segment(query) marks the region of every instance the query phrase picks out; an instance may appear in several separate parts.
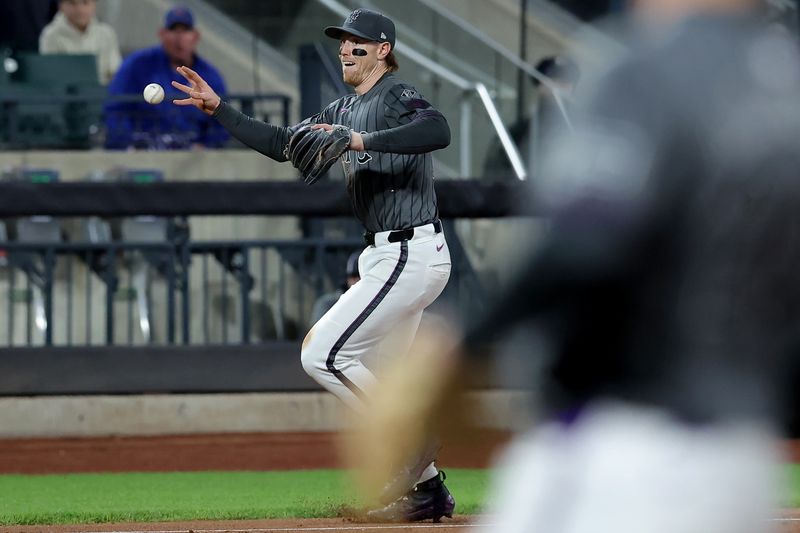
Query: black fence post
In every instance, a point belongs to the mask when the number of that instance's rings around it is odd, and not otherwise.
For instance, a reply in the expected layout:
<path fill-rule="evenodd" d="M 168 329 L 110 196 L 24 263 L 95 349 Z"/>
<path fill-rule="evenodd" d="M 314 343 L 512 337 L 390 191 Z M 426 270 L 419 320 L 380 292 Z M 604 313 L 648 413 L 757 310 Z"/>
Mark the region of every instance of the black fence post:
<path fill-rule="evenodd" d="M 190 282 L 189 273 L 191 258 L 189 247 L 189 242 L 188 240 L 180 246 L 181 266 L 181 280 L 182 302 L 182 336 L 184 344 L 190 344 Z"/>
<path fill-rule="evenodd" d="M 289 113 L 291 101 L 290 97 L 286 96 L 282 96 L 282 118 L 284 126 L 289 126 L 290 122 Z"/>
<path fill-rule="evenodd" d="M 299 49 L 300 55 L 299 83 L 300 85 L 300 111 L 302 117 L 306 117 L 311 116 L 317 113 L 323 108 L 322 95 L 322 74 L 323 70 L 317 49 L 313 44 L 301 45 Z"/>
<path fill-rule="evenodd" d="M 114 297 L 116 289 L 116 284 L 114 278 L 116 271 L 116 260 L 117 248 L 113 246 L 109 246 L 108 261 L 108 268 L 104 273 L 106 289 L 106 344 L 113 345 L 114 341 Z"/>
<path fill-rule="evenodd" d="M 175 247 L 170 247 L 169 254 L 169 259 L 167 267 L 167 340 L 168 344 L 175 344 L 175 316 L 176 264 L 176 252 Z"/>
<path fill-rule="evenodd" d="M 249 248 L 242 248 L 240 252 L 241 256 L 241 269 L 239 273 L 240 279 L 240 290 L 242 321 L 242 344 L 250 344 L 250 317 L 249 294 L 251 287 L 251 280 L 249 272 Z"/>
<path fill-rule="evenodd" d="M 45 333 L 45 337 L 44 341 L 46 346 L 52 346 L 53 342 L 53 315 L 52 311 L 54 262 L 55 262 L 55 253 L 53 247 L 48 247 L 45 252 L 44 277 L 43 289 L 44 295 L 44 309 L 46 326 Z"/>

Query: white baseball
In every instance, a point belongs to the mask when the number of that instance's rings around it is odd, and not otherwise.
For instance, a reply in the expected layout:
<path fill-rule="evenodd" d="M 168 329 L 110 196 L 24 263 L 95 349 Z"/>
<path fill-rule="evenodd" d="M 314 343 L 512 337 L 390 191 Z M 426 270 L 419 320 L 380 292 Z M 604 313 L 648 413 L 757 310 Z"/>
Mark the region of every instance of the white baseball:
<path fill-rule="evenodd" d="M 149 83 L 144 89 L 143 94 L 144 100 L 153 105 L 161 103 L 164 100 L 165 92 L 162 86 L 156 83 Z"/>

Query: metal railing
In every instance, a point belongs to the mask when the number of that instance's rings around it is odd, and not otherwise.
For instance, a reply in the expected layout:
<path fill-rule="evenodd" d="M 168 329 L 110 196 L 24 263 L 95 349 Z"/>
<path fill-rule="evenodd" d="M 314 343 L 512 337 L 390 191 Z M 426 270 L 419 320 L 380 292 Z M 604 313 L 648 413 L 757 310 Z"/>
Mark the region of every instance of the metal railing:
<path fill-rule="evenodd" d="M 5 263 L 0 269 L 0 300 L 6 319 L 0 327 L 0 346 L 46 345 L 111 345 L 196 343 L 207 344 L 249 343 L 254 340 L 295 339 L 304 334 L 313 300 L 334 287 L 331 278 L 340 273 L 342 281 L 347 256 L 364 244 L 357 240 L 328 241 L 316 240 L 284 241 L 283 240 L 197 242 L 184 244 L 143 242 L 63 243 L 44 244 L 11 242 L 1 243 Z"/>
<path fill-rule="evenodd" d="M 343 288 L 347 256 L 364 247 L 361 239 L 305 239 L 295 240 L 207 241 L 190 242 L 24 243 L 11 241 L 0 243 L 0 308 L 5 319 L 0 322 L 0 347 L 40 346 L 249 344 L 273 340 L 300 340 L 310 327 L 312 308 L 319 297 Z M 483 296 L 474 279 L 454 257 L 454 266 L 445 300 L 479 300 Z"/>

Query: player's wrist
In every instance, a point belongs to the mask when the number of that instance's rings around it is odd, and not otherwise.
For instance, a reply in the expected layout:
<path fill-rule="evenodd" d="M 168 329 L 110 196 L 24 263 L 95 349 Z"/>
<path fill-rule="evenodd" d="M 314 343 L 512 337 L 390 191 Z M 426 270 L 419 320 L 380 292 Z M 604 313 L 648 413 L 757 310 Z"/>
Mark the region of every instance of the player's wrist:
<path fill-rule="evenodd" d="M 350 143 L 348 147 L 351 150 L 361 152 L 365 150 L 364 141 L 362 134 L 354 130 L 351 130 L 350 135 Z"/>
<path fill-rule="evenodd" d="M 213 117 L 217 116 L 220 112 L 223 106 L 223 102 L 221 98 L 217 98 L 216 103 L 209 106 L 210 112 L 212 117 Z"/>

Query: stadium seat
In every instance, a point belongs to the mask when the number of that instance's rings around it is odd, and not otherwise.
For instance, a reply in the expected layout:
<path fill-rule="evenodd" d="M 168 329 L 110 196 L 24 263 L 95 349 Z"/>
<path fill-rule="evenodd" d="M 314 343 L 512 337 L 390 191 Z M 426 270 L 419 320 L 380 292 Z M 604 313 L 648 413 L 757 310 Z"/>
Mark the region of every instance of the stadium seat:
<path fill-rule="evenodd" d="M 17 240 L 22 243 L 43 244 L 52 244 L 62 242 L 62 238 L 61 229 L 56 219 L 49 216 L 36 216 L 20 219 L 17 223 Z"/>
<path fill-rule="evenodd" d="M 143 338 L 149 343 L 155 340 L 152 324 L 150 293 L 151 278 L 150 271 L 151 266 L 160 276 L 166 276 L 169 269 L 173 269 L 170 256 L 159 250 L 145 249 L 126 253 L 128 264 L 132 274 L 132 283 L 135 290 L 137 311 L 139 315 L 139 325 Z M 123 219 L 119 230 L 122 242 L 137 243 L 169 243 L 169 224 L 167 218 L 150 216 L 140 216 Z M 163 171 L 151 169 L 133 169 L 117 168 L 111 173 L 113 178 L 122 183 L 137 183 L 144 184 L 164 181 Z"/>
<path fill-rule="evenodd" d="M 96 57 L 90 54 L 47 54 L 23 53 L 17 55 L 18 69 L 12 76 L 12 80 L 16 82 L 56 86 L 66 86 L 78 84 L 98 84 Z"/>
<path fill-rule="evenodd" d="M 96 57 L 91 55 L 53 54 L 44 55 L 25 53 L 17 57 L 19 69 L 10 76 L 10 83 L 0 83 L 0 96 L 5 100 L 0 118 L 0 142 L 16 148 L 89 148 L 94 135 L 99 136 L 103 101 L 107 93 L 97 80 Z M 83 96 L 85 101 L 67 102 L 63 99 L 68 96 Z"/>
<path fill-rule="evenodd" d="M 61 146 L 67 129 L 64 114 L 64 102 L 58 102 L 58 97 L 64 93 L 58 88 L 40 84 L 12 83 L 0 86 L 0 100 L 2 100 L 2 113 L 0 113 L 0 144 L 13 148 L 48 148 Z"/>
<path fill-rule="evenodd" d="M 44 333 L 48 327 L 45 311 L 45 299 L 51 299 L 51 285 L 47 277 L 47 263 L 48 257 L 45 253 L 27 252 L 13 253 L 11 264 L 23 271 L 31 282 L 34 311 L 34 323 L 39 331 Z M 62 232 L 57 220 L 49 216 L 38 216 L 19 219 L 16 226 L 17 242 L 40 245 L 57 244 L 63 241 Z M 52 263 L 50 267 L 51 275 L 55 264 L 55 257 L 51 256 Z"/>
<path fill-rule="evenodd" d="M 78 149 L 103 146 L 104 142 L 103 134 L 104 126 L 102 116 L 104 103 L 108 93 L 106 87 L 93 83 L 80 83 L 69 86 L 66 90 L 68 95 L 81 97 L 81 101 L 67 103 L 64 107 L 64 117 L 65 129 L 64 140 L 66 148 Z"/>

